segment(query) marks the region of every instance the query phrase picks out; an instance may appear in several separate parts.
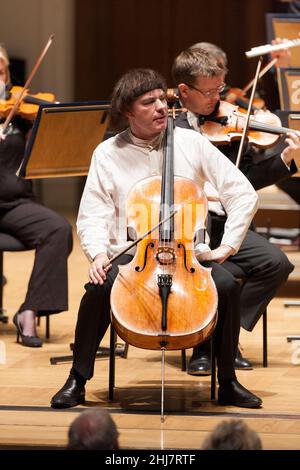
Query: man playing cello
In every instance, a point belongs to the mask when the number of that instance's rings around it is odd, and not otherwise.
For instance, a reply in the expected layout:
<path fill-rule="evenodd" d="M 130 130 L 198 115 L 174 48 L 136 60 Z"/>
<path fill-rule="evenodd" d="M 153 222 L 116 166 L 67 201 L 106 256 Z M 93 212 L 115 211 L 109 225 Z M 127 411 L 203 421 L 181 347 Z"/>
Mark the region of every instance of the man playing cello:
<path fill-rule="evenodd" d="M 84 402 L 86 380 L 92 379 L 96 352 L 110 322 L 110 292 L 118 271 L 118 265 L 127 264 L 133 257 L 132 251 L 124 254 L 107 269 L 103 268 L 109 263 L 109 258 L 128 246 L 126 234 L 125 205 L 128 192 L 139 180 L 155 175 L 162 175 L 163 139 L 167 123 L 166 83 L 159 74 L 149 69 L 134 69 L 125 74 L 115 86 L 112 99 L 111 113 L 114 123 L 126 121 L 127 128 L 99 145 L 94 152 L 78 215 L 77 226 L 82 247 L 91 263 L 89 271 L 89 282 L 79 308 L 75 336 L 73 365 L 66 383 L 52 398 L 51 405 L 55 408 L 68 408 Z M 215 337 L 219 387 L 218 404 L 255 408 L 261 407 L 262 400 L 237 382 L 234 366 L 239 334 L 239 303 L 232 300 L 239 297 L 239 285 L 222 268 L 220 263 L 238 251 L 257 207 L 257 196 L 251 185 L 239 170 L 205 138 L 194 131 L 176 128 L 174 132 L 174 175 L 190 178 L 201 187 L 209 180 L 219 191 L 221 200 L 228 213 L 228 219 L 225 232 L 220 244 L 215 250 L 203 253 L 212 268 L 212 275 L 218 291 L 218 320 L 215 332 Z M 199 252 L 199 259 L 204 255 Z"/>

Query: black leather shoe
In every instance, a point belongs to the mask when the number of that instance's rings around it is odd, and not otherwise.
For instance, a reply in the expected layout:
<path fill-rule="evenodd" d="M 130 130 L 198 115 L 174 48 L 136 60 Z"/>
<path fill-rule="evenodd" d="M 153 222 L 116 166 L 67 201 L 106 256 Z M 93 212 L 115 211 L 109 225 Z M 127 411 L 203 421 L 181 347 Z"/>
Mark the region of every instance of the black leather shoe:
<path fill-rule="evenodd" d="M 235 369 L 240 370 L 252 370 L 253 368 L 252 363 L 247 359 L 243 357 L 239 349 L 238 348 L 237 356 L 236 356 L 234 365 Z"/>
<path fill-rule="evenodd" d="M 230 405 L 247 408 L 259 408 L 262 404 L 262 400 L 244 387 L 236 380 L 232 380 L 224 385 L 220 385 L 218 392 L 218 403 L 223 406 Z"/>
<path fill-rule="evenodd" d="M 187 371 L 188 374 L 193 375 L 197 375 L 203 376 L 212 374 L 211 373 L 211 361 L 210 357 L 206 354 L 204 353 L 200 353 L 202 354 L 198 356 L 193 354 L 190 360 L 189 365 Z"/>
<path fill-rule="evenodd" d="M 84 403 L 85 399 L 85 388 L 84 384 L 79 384 L 74 377 L 69 377 L 66 382 L 64 386 L 55 394 L 51 400 L 51 406 L 54 408 L 67 408 L 76 406 Z"/>

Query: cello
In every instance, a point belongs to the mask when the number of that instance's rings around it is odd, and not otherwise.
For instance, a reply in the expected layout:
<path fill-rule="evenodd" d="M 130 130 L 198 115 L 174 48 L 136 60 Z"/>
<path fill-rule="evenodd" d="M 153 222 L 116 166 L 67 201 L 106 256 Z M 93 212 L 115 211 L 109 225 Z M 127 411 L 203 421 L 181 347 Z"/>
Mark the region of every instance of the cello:
<path fill-rule="evenodd" d="M 151 176 L 140 181 L 132 188 L 127 197 L 127 225 L 135 230 L 138 235 L 159 221 L 164 221 L 159 227 L 140 241 L 133 259 L 129 264 L 119 266 L 119 273 L 116 278 L 111 291 L 111 316 L 112 324 L 119 336 L 128 343 L 140 348 L 157 350 L 161 350 L 163 363 L 165 350 L 180 350 L 193 347 L 208 339 L 216 326 L 217 318 L 217 291 L 211 276 L 211 269 L 200 265 L 194 253 L 194 243 L 195 233 L 203 227 L 207 213 L 207 201 L 204 193 L 198 185 L 188 178 L 174 176 L 173 147 L 173 133 L 174 119 L 169 116 L 165 143 L 162 176 Z M 177 208 L 174 216 L 170 217 L 173 208 Z"/>

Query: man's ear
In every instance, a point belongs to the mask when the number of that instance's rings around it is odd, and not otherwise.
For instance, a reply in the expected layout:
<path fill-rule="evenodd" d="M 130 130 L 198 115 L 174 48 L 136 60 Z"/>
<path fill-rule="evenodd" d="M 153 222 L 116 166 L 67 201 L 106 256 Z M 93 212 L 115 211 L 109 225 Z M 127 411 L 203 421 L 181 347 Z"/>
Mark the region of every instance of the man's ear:
<path fill-rule="evenodd" d="M 188 86 L 184 83 L 179 83 L 177 87 L 180 95 L 181 97 L 186 98 L 188 97 Z"/>
<path fill-rule="evenodd" d="M 128 110 L 124 111 L 124 117 L 128 119 L 128 118 L 132 116 L 132 113 L 130 109 L 126 109 Z"/>

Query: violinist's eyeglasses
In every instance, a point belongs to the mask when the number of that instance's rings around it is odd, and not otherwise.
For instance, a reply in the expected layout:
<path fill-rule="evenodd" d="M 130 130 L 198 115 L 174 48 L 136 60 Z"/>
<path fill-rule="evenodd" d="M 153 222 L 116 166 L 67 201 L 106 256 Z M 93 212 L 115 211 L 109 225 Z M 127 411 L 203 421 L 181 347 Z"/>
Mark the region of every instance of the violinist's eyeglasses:
<path fill-rule="evenodd" d="M 226 85 L 226 83 L 222 83 L 219 87 L 204 92 L 198 88 L 190 84 L 187 84 L 188 87 L 193 89 L 197 91 L 203 95 L 204 96 L 208 98 L 217 95 L 215 94 L 220 94 L 225 89 Z"/>

